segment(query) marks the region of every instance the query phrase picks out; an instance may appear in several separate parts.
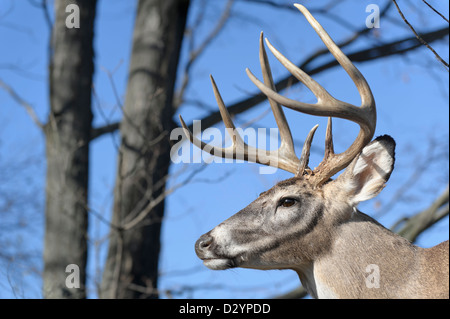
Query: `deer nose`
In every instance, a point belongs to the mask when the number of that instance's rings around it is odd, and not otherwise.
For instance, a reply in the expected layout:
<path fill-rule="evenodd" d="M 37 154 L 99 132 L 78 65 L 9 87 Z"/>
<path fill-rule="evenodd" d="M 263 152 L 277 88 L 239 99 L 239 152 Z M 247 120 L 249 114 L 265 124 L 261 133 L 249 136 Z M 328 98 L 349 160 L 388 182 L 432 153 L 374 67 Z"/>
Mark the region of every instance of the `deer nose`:
<path fill-rule="evenodd" d="M 196 241 L 195 246 L 195 250 L 198 257 L 202 259 L 203 258 L 210 247 L 213 241 L 213 237 L 208 234 L 204 234 Z"/>

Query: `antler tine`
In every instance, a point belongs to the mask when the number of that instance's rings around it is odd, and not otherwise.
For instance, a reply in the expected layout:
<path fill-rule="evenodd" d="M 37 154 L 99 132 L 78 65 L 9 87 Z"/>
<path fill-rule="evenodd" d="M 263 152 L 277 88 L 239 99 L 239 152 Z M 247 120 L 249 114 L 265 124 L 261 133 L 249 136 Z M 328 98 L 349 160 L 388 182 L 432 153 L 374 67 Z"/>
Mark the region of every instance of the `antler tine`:
<path fill-rule="evenodd" d="M 213 77 L 210 76 L 216 101 L 218 105 L 221 116 L 227 130 L 232 139 L 232 145 L 226 148 L 212 146 L 196 138 L 192 132 L 189 129 L 180 115 L 179 117 L 185 134 L 190 140 L 192 144 L 205 151 L 206 151 L 212 155 L 218 156 L 226 158 L 235 158 L 237 154 L 237 148 L 241 151 L 245 149 L 245 144 L 241 138 L 237 133 L 228 111 L 222 99 L 219 91 Z"/>
<path fill-rule="evenodd" d="M 212 75 L 210 75 L 210 78 L 213 88 L 214 95 L 219 108 L 222 119 L 229 134 L 232 138 L 232 145 L 233 149 L 237 149 L 237 145 L 244 146 L 245 144 L 237 132 L 234 124 L 231 119 L 231 117 L 225 105 L 218 89 L 215 81 Z"/>
<path fill-rule="evenodd" d="M 311 104 L 293 100 L 285 97 L 268 87 L 257 78 L 253 74 L 247 67 L 246 71 L 248 76 L 253 83 L 269 98 L 276 101 L 281 104 L 294 110 L 311 115 L 318 116 L 336 117 L 354 121 L 365 128 L 367 127 L 368 131 L 374 130 L 373 124 L 377 121 L 371 117 L 375 109 L 375 104 L 365 108 L 361 107 L 357 107 L 348 103 L 338 100 L 333 97 L 322 87 L 304 72 L 289 61 L 268 43 L 269 47 L 274 54 L 297 79 L 303 83 L 314 93 L 318 100 L 316 104 Z"/>
<path fill-rule="evenodd" d="M 268 151 L 260 150 L 246 144 L 236 130 L 229 113 L 223 101 L 213 77 L 211 75 L 211 80 L 215 97 L 219 108 L 222 119 L 232 139 L 232 145 L 226 148 L 211 146 L 195 137 L 189 129 L 180 115 L 180 120 L 185 134 L 193 144 L 203 150 L 208 152 L 212 155 L 226 158 L 237 159 L 241 159 L 266 165 L 282 169 L 295 174 L 298 170 L 299 161 L 295 154 L 291 137 L 289 127 L 283 127 L 284 123 L 287 125 L 286 119 L 281 119 L 281 115 L 285 117 L 280 108 L 281 113 L 276 113 L 278 118 L 277 122 L 281 123 L 281 129 L 284 133 L 282 142 L 284 141 L 278 150 Z M 271 76 L 269 73 L 265 76 Z"/>
<path fill-rule="evenodd" d="M 329 157 L 334 155 L 334 148 L 332 136 L 332 118 L 330 117 L 329 116 L 328 120 L 326 132 L 325 141 L 325 150 L 324 161 L 326 161 Z"/>
<path fill-rule="evenodd" d="M 292 135 L 284 113 L 279 103 L 269 97 L 268 98 L 270 104 L 280 132 L 281 141 L 280 154 L 283 150 L 285 157 L 296 157 L 293 142 Z M 308 134 L 303 146 L 296 175 L 297 176 L 302 176 L 308 167 L 311 145 L 314 134 L 319 125 L 315 125 Z M 260 33 L 260 62 L 265 85 L 275 91 L 275 87 L 263 41 L 263 32 Z M 312 80 L 311 88 L 316 89 L 318 94 L 322 94 L 322 91 L 329 95 L 326 91 L 304 72 L 299 69 L 303 74 L 301 75 L 306 76 L 305 81 Z M 273 53 L 272 47 L 266 38 L 266 42 Z M 285 59 L 286 62 L 292 64 L 289 60 Z"/>
<path fill-rule="evenodd" d="M 300 162 L 296 176 L 302 176 L 308 168 L 308 164 L 310 155 L 310 150 L 312 142 L 315 132 L 317 129 L 319 125 L 317 124 L 311 129 L 306 138 L 303 146 L 301 155 L 300 160 Z"/>
<path fill-rule="evenodd" d="M 302 13 L 327 47 L 339 63 L 342 66 L 352 79 L 356 86 L 362 100 L 361 108 L 375 108 L 375 101 L 369 86 L 363 75 L 359 71 L 353 64 L 349 59 L 340 49 L 334 42 L 328 34 L 320 24 L 303 5 L 297 4 L 293 4 L 297 9 L 302 12 Z"/>
<path fill-rule="evenodd" d="M 207 149 L 208 144 L 202 141 L 195 137 L 184 121 L 181 115 L 179 115 L 179 118 L 185 135 L 190 141 L 193 144 L 199 148 L 203 150 Z M 212 149 L 211 148 L 209 154 L 213 155 Z"/>
<path fill-rule="evenodd" d="M 305 17 L 329 50 L 351 78 L 358 90 L 361 100 L 361 105 L 359 108 L 344 102 L 334 99 L 332 106 L 341 105 L 350 110 L 355 110 L 358 115 L 354 117 L 349 118 L 349 120 L 356 122 L 360 125 L 360 131 L 356 139 L 348 149 L 340 154 L 334 154 L 331 127 L 331 117 L 328 121 L 326 139 L 326 149 L 324 159 L 315 170 L 317 183 L 318 186 L 323 183 L 336 173 L 347 166 L 351 162 L 355 156 L 357 156 L 364 146 L 370 142 L 374 134 L 376 125 L 376 110 L 375 101 L 369 85 L 364 77 L 360 72 L 334 42 L 328 34 L 318 22 L 305 7 L 299 4 L 293 4 Z"/>
<path fill-rule="evenodd" d="M 290 153 L 290 155 L 296 158 L 295 153 L 292 135 L 284 113 L 279 103 L 269 97 L 268 99 L 280 133 L 281 143 L 280 150 L 282 150 L 286 153 Z M 263 39 L 263 31 L 260 35 L 259 48 L 259 55 L 261 68 L 265 85 L 271 88 L 275 91 L 275 87 L 272 75 L 270 66 L 264 46 Z"/>
<path fill-rule="evenodd" d="M 314 94 L 317 98 L 319 103 L 324 100 L 329 100 L 334 99 L 325 89 L 306 73 L 301 69 L 296 66 L 276 49 L 277 48 L 273 47 L 269 40 L 266 38 L 265 40 L 267 45 L 271 51 L 274 56 L 283 64 L 288 71 L 301 82 L 307 86 Z M 305 103 L 299 102 L 306 106 L 309 105 Z"/>

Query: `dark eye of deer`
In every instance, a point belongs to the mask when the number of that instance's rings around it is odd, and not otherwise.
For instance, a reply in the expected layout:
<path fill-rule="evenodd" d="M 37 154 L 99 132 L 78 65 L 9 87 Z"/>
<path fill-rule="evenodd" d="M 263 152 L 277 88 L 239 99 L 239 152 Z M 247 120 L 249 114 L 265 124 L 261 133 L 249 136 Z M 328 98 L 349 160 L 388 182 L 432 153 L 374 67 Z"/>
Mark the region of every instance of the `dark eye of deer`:
<path fill-rule="evenodd" d="M 293 206 L 296 202 L 296 200 L 291 198 L 285 198 L 281 200 L 280 205 L 284 207 L 289 207 Z"/>

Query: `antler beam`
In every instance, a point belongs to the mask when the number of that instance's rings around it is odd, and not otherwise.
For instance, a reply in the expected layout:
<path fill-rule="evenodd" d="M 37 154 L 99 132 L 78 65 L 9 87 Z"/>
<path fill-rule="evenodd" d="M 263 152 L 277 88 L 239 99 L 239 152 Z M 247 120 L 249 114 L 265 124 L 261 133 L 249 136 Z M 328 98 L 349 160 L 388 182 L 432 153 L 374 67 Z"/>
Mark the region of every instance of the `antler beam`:
<path fill-rule="evenodd" d="M 360 125 L 360 131 L 356 139 L 350 147 L 345 151 L 336 155 L 332 149 L 331 119 L 329 122 L 327 130 L 326 148 L 324 160 L 319 165 L 309 176 L 315 179 L 317 186 L 322 184 L 335 174 L 344 168 L 358 155 L 362 148 L 370 142 L 375 132 L 376 120 L 376 112 L 375 101 L 367 81 L 359 71 L 333 41 L 329 35 L 304 6 L 296 4 L 294 5 L 302 12 L 321 39 L 339 63 L 349 75 L 357 87 L 361 100 L 361 106 L 359 107 L 337 99 L 330 95 L 325 89 L 301 69 L 296 66 L 271 45 L 266 38 L 266 44 L 274 55 L 297 79 L 308 87 L 317 98 L 317 103 L 313 104 L 306 103 L 289 99 L 279 94 L 274 90 L 260 81 L 253 75 L 249 69 L 246 70 L 250 79 L 268 98 L 294 110 L 311 115 L 332 117 L 336 117 L 352 121 Z"/>

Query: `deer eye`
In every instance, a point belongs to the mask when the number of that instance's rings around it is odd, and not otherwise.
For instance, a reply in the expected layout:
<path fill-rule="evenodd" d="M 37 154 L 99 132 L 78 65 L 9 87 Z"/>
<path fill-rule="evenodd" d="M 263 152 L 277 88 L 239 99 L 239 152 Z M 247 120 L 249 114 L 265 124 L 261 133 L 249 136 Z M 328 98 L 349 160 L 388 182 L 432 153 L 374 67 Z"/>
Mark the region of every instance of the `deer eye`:
<path fill-rule="evenodd" d="M 294 204 L 298 201 L 292 198 L 284 198 L 280 200 L 279 206 L 282 206 L 288 208 L 286 207 L 290 207 L 294 205 Z"/>

